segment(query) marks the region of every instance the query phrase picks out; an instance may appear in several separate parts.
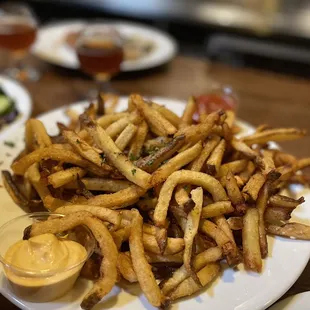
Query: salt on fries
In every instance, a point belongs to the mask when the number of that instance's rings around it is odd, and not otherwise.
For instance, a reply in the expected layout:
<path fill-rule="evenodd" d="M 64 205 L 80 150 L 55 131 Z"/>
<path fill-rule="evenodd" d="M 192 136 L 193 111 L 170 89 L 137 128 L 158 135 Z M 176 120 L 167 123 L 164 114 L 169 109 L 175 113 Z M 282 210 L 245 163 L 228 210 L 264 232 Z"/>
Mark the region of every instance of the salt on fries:
<path fill-rule="evenodd" d="M 206 286 L 220 274 L 220 261 L 225 259 L 229 266 L 234 266 L 243 261 L 247 270 L 262 272 L 262 261 L 268 254 L 267 233 L 297 239 L 310 240 L 310 227 L 289 221 L 293 210 L 305 201 L 301 198 L 284 196 L 283 190 L 293 182 L 308 183 L 310 178 L 300 171 L 310 165 L 310 157 L 300 160 L 285 152 L 268 148 L 268 142 L 297 139 L 305 135 L 305 131 L 292 128 L 273 129 L 263 124 L 252 135 L 239 138 L 235 135 L 236 129 L 234 111 L 217 111 L 200 117 L 200 121 L 195 123 L 192 118 L 196 108 L 195 98 L 191 97 L 181 118 L 157 103 L 145 101 L 139 94 L 130 95 L 127 112 L 115 113 L 116 96 L 109 107 L 104 107 L 104 99 L 99 106 L 106 114 L 97 117 L 96 106 L 92 105 L 80 116 L 72 111 L 67 115 L 72 119 L 68 127 L 58 123 L 60 136 L 50 137 L 39 120 L 30 119 L 26 125 L 25 148 L 12 165 L 13 176 L 7 171 L 2 172 L 5 187 L 15 202 L 28 211 L 36 211 L 41 207 L 65 216 L 61 218 L 51 218 L 44 222 L 36 223 L 25 230 L 25 238 L 48 232 L 57 234 L 80 225 L 87 225 L 97 240 L 99 247 L 86 263 L 80 275 L 97 280 L 92 289 L 85 297 L 81 305 L 85 309 L 90 309 L 104 297 L 121 278 L 133 283 L 138 282 L 149 302 L 155 307 L 163 307 L 179 298 L 192 295 Z"/>

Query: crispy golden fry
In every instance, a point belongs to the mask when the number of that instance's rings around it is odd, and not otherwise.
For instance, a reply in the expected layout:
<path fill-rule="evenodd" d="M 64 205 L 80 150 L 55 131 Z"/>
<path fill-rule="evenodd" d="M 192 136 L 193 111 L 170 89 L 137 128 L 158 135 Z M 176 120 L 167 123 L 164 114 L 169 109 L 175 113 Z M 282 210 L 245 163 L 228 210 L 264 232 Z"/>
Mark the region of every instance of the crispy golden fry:
<path fill-rule="evenodd" d="M 228 196 L 232 203 L 235 208 L 236 212 L 243 215 L 245 212 L 247 207 L 246 207 L 244 198 L 239 188 L 235 178 L 231 172 L 227 172 L 229 173 L 226 176 L 226 189 Z"/>
<path fill-rule="evenodd" d="M 58 208 L 54 211 L 55 213 L 67 215 L 72 213 L 82 211 L 86 211 L 90 213 L 103 221 L 107 221 L 115 226 L 115 229 L 120 225 L 121 221 L 121 216 L 119 212 L 106 208 L 102 207 L 85 205 L 70 205 L 68 206 L 63 206 Z"/>
<path fill-rule="evenodd" d="M 135 125 L 139 124 L 142 120 L 140 114 L 136 111 L 131 112 L 129 115 L 122 118 L 108 126 L 105 130 L 106 130 L 106 134 L 112 139 L 113 139 L 118 135 L 125 129 L 127 125 L 131 123 Z"/>
<path fill-rule="evenodd" d="M 265 212 L 264 215 L 265 222 L 269 224 L 278 226 L 282 226 L 287 223 L 287 221 L 291 218 L 291 214 L 293 210 L 289 208 L 273 207 L 268 207 Z"/>
<path fill-rule="evenodd" d="M 203 252 L 198 254 L 193 260 L 193 267 L 194 271 L 198 272 L 199 271 L 208 264 L 211 263 L 218 261 L 222 258 L 222 250 L 218 247 L 213 247 Z M 183 266 L 181 267 L 173 273 L 173 276 L 166 281 L 163 282 L 161 289 L 163 294 L 167 296 L 168 296 L 170 292 L 174 290 L 178 285 L 190 276 L 190 274 L 183 264 Z"/>
<path fill-rule="evenodd" d="M 249 136 L 242 138 L 242 141 L 248 145 L 259 144 L 264 144 L 270 141 L 274 141 L 276 142 L 292 140 L 298 139 L 303 137 L 307 134 L 305 130 L 301 130 L 294 128 L 277 128 L 275 129 L 268 129 L 261 132 L 255 133 Z"/>
<path fill-rule="evenodd" d="M 245 195 L 246 199 L 249 199 L 253 201 L 256 201 L 259 192 L 261 188 L 265 182 L 266 178 L 265 177 L 262 173 L 258 172 L 253 175 L 252 176 L 243 188 L 242 193 L 247 194 Z"/>
<path fill-rule="evenodd" d="M 199 156 L 192 162 L 191 166 L 191 170 L 200 172 L 202 169 L 205 162 L 218 143 L 219 143 L 220 139 L 218 136 L 211 136 L 206 142 Z"/>
<path fill-rule="evenodd" d="M 147 261 L 146 256 L 145 258 L 143 243 L 142 239 L 143 235 L 143 220 L 138 211 L 133 210 L 133 216 L 130 235 L 129 240 L 129 244 L 133 267 L 142 290 L 150 303 L 155 307 L 159 307 L 163 300 L 162 294 L 157 284 L 154 276 L 152 272 L 151 267 Z"/>
<path fill-rule="evenodd" d="M 234 249 L 234 247 L 231 240 L 222 229 L 212 222 L 208 220 L 202 220 L 200 224 L 199 230 L 204 234 L 213 239 L 219 247 L 223 250 L 223 254 L 225 255 L 229 255 Z"/>
<path fill-rule="evenodd" d="M 93 138 L 97 145 L 102 149 L 106 156 L 113 165 L 130 181 L 144 188 L 148 188 L 150 183 L 151 176 L 147 173 L 139 168 L 133 165 L 128 159 L 117 147 L 114 142 L 105 131 L 99 126 L 89 119 L 88 120 L 83 121 L 87 123 L 87 129 L 90 134 Z"/>
<path fill-rule="evenodd" d="M 88 172 L 83 169 L 78 167 L 73 167 L 65 170 L 59 171 L 52 174 L 48 176 L 48 183 L 52 185 L 54 188 L 58 188 L 70 182 L 77 180 L 79 178 L 81 178 Z"/>
<path fill-rule="evenodd" d="M 14 173 L 18 175 L 23 175 L 26 171 L 32 164 L 40 162 L 40 161 L 50 159 L 58 161 L 72 164 L 86 169 L 97 175 L 104 176 L 108 173 L 104 169 L 99 168 L 92 163 L 88 161 L 83 159 L 82 157 L 75 153 L 71 151 L 63 149 L 59 149 L 56 145 L 51 145 L 51 146 L 44 148 L 36 150 L 23 157 L 17 161 L 13 163 L 11 167 Z"/>
<path fill-rule="evenodd" d="M 134 184 L 126 180 L 104 179 L 106 178 L 82 178 L 80 181 L 84 184 L 85 188 L 91 191 L 100 191 L 113 192 L 117 192 L 125 189 L 133 185 Z M 67 184 L 64 187 L 68 189 L 77 189 L 78 187 L 77 183 L 75 182 L 71 182 Z"/>
<path fill-rule="evenodd" d="M 27 171 L 27 176 L 26 176 L 29 180 L 32 186 L 33 186 L 43 202 L 44 206 L 47 210 L 52 211 L 63 205 L 70 204 L 70 202 L 69 202 L 54 198 L 51 194 L 47 186 L 43 185 L 43 184 L 40 180 L 41 178 L 37 163 L 31 165 Z"/>
<path fill-rule="evenodd" d="M 243 227 L 243 221 L 242 217 L 231 217 L 227 219 L 227 222 L 231 230 L 241 230 Z"/>
<path fill-rule="evenodd" d="M 108 208 L 117 209 L 123 208 L 130 205 L 134 204 L 141 196 L 143 196 L 146 191 L 143 189 L 135 185 L 133 185 L 129 187 L 112 194 L 108 194 L 98 195 L 94 197 L 87 200 L 87 204 L 90 205 L 95 205 L 104 207 Z"/>
<path fill-rule="evenodd" d="M 186 278 L 170 295 L 170 300 L 175 300 L 182 297 L 187 296 L 189 296 L 195 293 L 201 289 L 201 285 L 200 287 L 192 278 Z M 210 283 L 218 275 L 220 271 L 220 267 L 219 263 L 209 263 L 197 273 L 197 275 L 202 286 L 203 287 Z"/>
<path fill-rule="evenodd" d="M 237 246 L 235 242 L 234 237 L 232 231 L 229 226 L 226 219 L 223 215 L 219 215 L 221 216 L 217 216 L 213 219 L 216 225 L 228 236 L 231 241 L 232 248 L 230 252 L 230 253 L 227 254 L 227 261 L 230 266 L 233 266 L 238 264 L 241 260 Z"/>
<path fill-rule="evenodd" d="M 249 208 L 243 218 L 242 240 L 243 248 L 243 254 L 245 267 L 250 270 L 257 272 L 261 272 L 262 266 L 262 262 L 260 250 L 259 231 L 259 215 L 257 209 Z"/>
<path fill-rule="evenodd" d="M 165 118 L 173 125 L 177 128 L 178 128 L 181 122 L 181 120 L 175 113 L 168 109 L 166 107 L 153 102 L 152 102 L 151 106 L 156 110 Z"/>
<path fill-rule="evenodd" d="M 122 118 L 130 116 L 128 112 L 123 112 L 121 113 L 114 113 L 106 115 L 101 116 L 101 117 L 96 120 L 99 125 L 103 128 L 106 129 L 108 126 Z"/>
<path fill-rule="evenodd" d="M 122 151 L 125 149 L 130 142 L 134 136 L 137 130 L 137 127 L 134 125 L 130 123 L 129 123 L 117 138 L 115 141 L 115 145 Z"/>
<path fill-rule="evenodd" d="M 264 216 L 267 205 L 267 204 L 269 197 L 269 187 L 270 185 L 268 181 L 263 185 L 263 186 L 260 191 L 256 202 L 256 207 L 258 211 L 259 219 L 259 232 L 260 250 L 262 258 L 266 257 L 268 253 L 268 247 L 266 233 Z"/>
<path fill-rule="evenodd" d="M 183 114 L 181 118 L 181 122 L 179 126 L 179 128 L 183 128 L 192 124 L 193 122 L 193 115 L 195 112 L 197 107 L 195 98 L 192 95 L 188 100 L 187 104 L 184 110 Z"/>
<path fill-rule="evenodd" d="M 102 299 L 107 294 L 108 294 L 115 284 L 117 277 L 117 270 L 116 268 L 118 252 L 114 242 L 108 230 L 102 222 L 91 214 L 91 213 L 83 211 L 70 214 L 62 218 L 51 219 L 47 221 L 34 223 L 26 232 L 24 239 L 45 233 L 49 233 L 56 234 L 62 232 L 67 231 L 80 225 L 86 225 L 91 230 L 99 245 L 102 257 L 103 257 L 100 269 L 100 280 L 96 281 L 89 293 L 85 296 L 81 305 L 81 309 L 90 309 Z"/>
<path fill-rule="evenodd" d="M 147 104 L 140 95 L 132 95 L 130 96 L 133 102 L 136 106 L 139 111 L 144 117 L 150 128 L 150 130 L 159 136 L 165 136 L 172 135 L 177 131 L 175 127 L 164 117 L 158 111 Z"/>
<path fill-rule="evenodd" d="M 142 122 L 138 128 L 134 137 L 131 143 L 130 149 L 129 152 L 129 158 L 131 159 L 138 159 L 141 155 L 142 150 L 148 131 L 148 126 L 146 122 L 144 121 L 142 121 Z"/>
<path fill-rule="evenodd" d="M 199 283 L 196 275 L 193 271 L 191 265 L 192 250 L 195 237 L 198 231 L 200 218 L 201 214 L 203 199 L 203 191 L 201 187 L 199 187 L 191 191 L 191 196 L 195 204 L 194 208 L 190 211 L 187 217 L 187 221 L 184 233 L 184 244 L 185 244 L 183 261 L 184 259 L 184 265 L 186 269 L 191 275 L 195 281 Z"/>
<path fill-rule="evenodd" d="M 263 173 L 266 175 L 271 172 L 271 171 L 275 169 L 275 165 L 273 159 L 273 152 L 269 150 L 263 150 L 262 152 L 263 156 L 263 160 L 264 166 Z"/>
<path fill-rule="evenodd" d="M 100 155 L 95 149 L 83 140 L 74 132 L 72 131 L 64 130 L 63 129 L 62 134 L 66 140 L 79 155 L 92 162 L 96 165 L 100 167 L 101 167 L 102 170 L 111 171 L 112 169 L 110 166 L 105 163 L 105 159 L 104 156 Z"/>
<path fill-rule="evenodd" d="M 42 148 L 50 146 L 52 143 L 50 137 L 49 137 L 43 124 L 40 120 L 34 119 L 29 119 L 28 122 L 31 127 L 32 134 L 34 138 L 36 145 L 40 148 Z M 33 148 L 31 149 L 35 149 L 38 147 L 33 146 Z"/>
<path fill-rule="evenodd" d="M 134 271 L 132 262 L 130 254 L 128 255 L 124 253 L 119 253 L 118 257 L 117 266 L 117 267 L 123 278 L 124 278 L 131 283 L 139 282 L 138 281 L 135 271 Z"/>
<path fill-rule="evenodd" d="M 210 176 L 200 172 L 188 171 L 184 170 L 180 170 L 175 172 L 171 174 L 165 182 L 161 189 L 158 201 L 154 213 L 154 221 L 157 226 L 163 226 L 166 218 L 170 200 L 172 196 L 173 191 L 176 185 L 182 183 L 186 183 L 195 185 L 203 187 L 207 191 L 212 195 L 214 201 L 227 200 L 227 196 L 224 189 L 219 182 L 214 178 Z"/>
<path fill-rule="evenodd" d="M 173 138 L 160 136 L 153 139 L 149 139 L 145 141 L 144 146 L 145 152 L 149 154 L 153 154 L 152 153 L 157 151 L 161 148 L 165 146 L 172 140 L 172 139 Z"/>
<path fill-rule="evenodd" d="M 310 226 L 305 225 L 303 224 L 290 222 L 282 226 L 268 225 L 267 228 L 268 233 L 279 236 L 286 237 L 293 239 L 308 240 L 310 240 Z"/>
<path fill-rule="evenodd" d="M 70 124 L 69 122 L 68 128 L 73 129 L 74 129 L 78 126 L 79 120 L 79 116 L 78 112 L 70 108 L 65 111 L 66 116 L 70 119 Z"/>
<path fill-rule="evenodd" d="M 227 123 L 230 128 L 232 128 L 234 124 L 236 116 L 234 111 L 230 110 L 226 110 L 225 112 L 227 117 L 226 118 L 225 122 Z"/>
<path fill-rule="evenodd" d="M 239 176 L 243 183 L 243 184 L 247 183 L 250 178 L 253 174 L 256 168 L 253 162 L 251 161 L 250 160 L 245 168 L 245 169 L 240 172 Z M 233 172 L 231 173 L 234 173 L 233 169 L 229 169 Z M 223 164 L 222 167 L 224 166 Z"/>
<path fill-rule="evenodd" d="M 250 159 L 255 159 L 256 163 L 261 167 L 264 167 L 264 162 L 263 164 L 262 159 L 258 153 L 259 152 L 257 152 L 249 147 L 246 143 L 238 139 L 233 139 L 231 142 L 231 146 L 238 152 L 242 153 L 245 156 Z"/>
<path fill-rule="evenodd" d="M 231 173 L 236 174 L 242 172 L 247 167 L 248 163 L 248 161 L 244 159 L 242 159 L 240 160 L 232 161 L 228 163 L 221 165 L 218 172 L 217 176 L 219 177 L 226 176 L 229 171 L 231 171 Z"/>
<path fill-rule="evenodd" d="M 214 112 L 210 114 L 209 114 L 205 122 L 200 124 L 188 126 L 183 128 L 181 128 L 176 132 L 175 137 L 177 136 L 184 135 L 185 137 L 185 141 L 188 145 L 192 145 L 198 142 L 199 141 L 204 141 L 209 135 L 215 123 L 219 121 L 222 112 Z"/>
<path fill-rule="evenodd" d="M 214 167 L 214 173 L 217 174 L 218 174 L 221 164 L 224 154 L 226 146 L 226 143 L 224 139 L 222 139 L 219 143 L 214 149 L 211 154 L 206 163 L 206 167 L 208 171 L 210 169 L 207 167 Z"/>
<path fill-rule="evenodd" d="M 183 238 L 167 238 L 167 241 L 165 250 L 164 254 L 168 254 L 168 255 L 177 253 L 184 250 L 184 242 Z M 143 244 L 146 251 L 157 254 L 161 254 L 161 249 L 160 249 L 156 239 L 155 236 L 144 233 L 143 236 Z"/>
<path fill-rule="evenodd" d="M 299 205 L 305 202 L 305 200 L 303 196 L 298 199 L 297 200 L 289 197 L 277 194 L 272 196 L 271 196 L 268 202 L 270 206 L 277 207 L 290 208 L 294 209 L 295 208 Z"/>
<path fill-rule="evenodd" d="M 182 152 L 181 152 L 164 164 L 153 173 L 151 179 L 151 185 L 154 186 L 161 183 L 166 180 L 169 175 L 178 170 L 189 163 L 198 156 L 202 149 L 202 146 L 201 141 L 190 148 Z"/>
<path fill-rule="evenodd" d="M 213 203 L 203 207 L 201 215 L 202 218 L 209 218 L 218 216 L 231 213 L 234 212 L 234 209 L 231 202 L 229 201 L 220 201 Z"/>
<path fill-rule="evenodd" d="M 297 161 L 296 157 L 290 154 L 282 152 L 278 150 L 272 150 L 274 151 L 274 155 L 273 159 L 276 166 L 276 167 L 288 165 L 295 165 Z"/>
<path fill-rule="evenodd" d="M 166 160 L 170 158 L 177 151 L 181 148 L 184 143 L 184 136 L 178 136 L 172 140 L 165 146 L 161 148 L 157 151 L 151 154 L 146 157 L 140 159 L 135 163 L 137 167 L 138 167 L 149 173 L 153 172 Z"/>
<path fill-rule="evenodd" d="M 108 115 L 114 113 L 117 106 L 119 100 L 119 96 L 116 95 L 111 93 L 108 93 L 103 95 L 103 98 L 106 104 L 105 109 L 105 113 L 103 114 Z"/>

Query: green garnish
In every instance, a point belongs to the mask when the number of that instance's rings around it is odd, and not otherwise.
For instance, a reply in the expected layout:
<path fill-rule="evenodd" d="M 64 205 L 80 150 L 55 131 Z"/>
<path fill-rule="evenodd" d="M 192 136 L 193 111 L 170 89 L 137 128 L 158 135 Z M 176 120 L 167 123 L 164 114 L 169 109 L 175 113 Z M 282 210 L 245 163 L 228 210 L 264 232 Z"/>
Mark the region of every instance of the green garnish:
<path fill-rule="evenodd" d="M 11 141 L 4 141 L 4 145 L 8 146 L 9 147 L 14 148 L 15 147 L 15 143 Z"/>
<path fill-rule="evenodd" d="M 131 171 L 132 175 L 136 175 L 135 174 L 137 170 L 136 169 L 132 169 Z"/>
<path fill-rule="evenodd" d="M 76 139 L 76 143 L 79 144 L 81 144 L 81 141 L 78 139 Z"/>
<path fill-rule="evenodd" d="M 100 153 L 99 156 L 100 154 L 101 161 L 101 165 L 105 163 L 106 162 L 106 158 L 104 153 Z"/>

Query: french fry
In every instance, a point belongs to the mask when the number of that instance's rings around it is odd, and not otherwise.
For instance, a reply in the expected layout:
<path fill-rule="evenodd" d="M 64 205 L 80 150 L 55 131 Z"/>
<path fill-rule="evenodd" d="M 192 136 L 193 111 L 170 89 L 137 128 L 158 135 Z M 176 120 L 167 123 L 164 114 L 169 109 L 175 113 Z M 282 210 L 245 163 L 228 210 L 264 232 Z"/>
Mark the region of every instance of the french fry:
<path fill-rule="evenodd" d="M 234 212 L 234 209 L 230 201 L 219 201 L 214 203 L 213 203 L 203 207 L 201 215 L 202 218 L 209 218 L 218 216 L 231 213 Z"/>
<path fill-rule="evenodd" d="M 121 113 L 114 113 L 106 115 L 104 115 L 100 117 L 96 120 L 97 122 L 102 128 L 106 129 L 108 126 L 122 118 L 130 116 L 128 112 L 123 112 Z"/>
<path fill-rule="evenodd" d="M 273 225 L 280 226 L 282 226 L 287 223 L 287 221 L 291 218 L 291 214 L 293 210 L 289 208 L 273 207 L 267 207 L 264 214 L 264 219 L 266 223 Z"/>
<path fill-rule="evenodd" d="M 169 263 L 182 264 L 183 262 L 183 253 L 181 250 L 181 252 L 174 254 L 169 254 L 171 255 L 165 254 L 159 254 L 148 252 L 145 253 L 145 255 L 149 263 Z"/>
<path fill-rule="evenodd" d="M 246 199 L 249 199 L 253 201 L 256 201 L 259 192 L 261 188 L 265 182 L 265 177 L 262 173 L 258 172 L 253 175 L 252 176 L 243 188 L 242 193 L 245 194 Z"/>
<path fill-rule="evenodd" d="M 200 286 L 191 278 L 186 279 L 172 292 L 170 296 L 170 300 L 174 300 L 185 296 L 189 296 L 195 293 L 201 289 L 201 286 L 204 287 L 205 286 L 209 283 L 219 274 L 220 270 L 220 265 L 217 263 L 209 263 L 197 273 L 197 275 L 201 284 L 202 285 Z"/>
<path fill-rule="evenodd" d="M 272 196 L 271 196 L 268 202 L 270 206 L 277 207 L 287 208 L 291 208 L 293 209 L 304 202 L 305 202 L 305 200 L 303 196 L 298 199 L 297 200 L 289 197 L 277 194 Z"/>
<path fill-rule="evenodd" d="M 184 136 L 179 136 L 167 143 L 167 145 L 161 148 L 157 151 L 151 154 L 146 157 L 140 159 L 135 163 L 137 167 L 141 168 L 145 171 L 150 173 L 154 171 L 166 160 L 170 158 L 175 152 L 181 148 L 184 143 Z"/>
<path fill-rule="evenodd" d="M 199 187 L 191 191 L 191 196 L 195 204 L 194 208 L 189 212 L 185 229 L 184 234 L 184 242 L 185 246 L 184 251 L 184 257 L 183 259 L 185 268 L 190 274 L 193 279 L 200 285 L 199 280 L 194 272 L 193 272 L 191 264 L 192 250 L 195 237 L 198 231 L 200 218 L 201 214 L 203 198 L 203 191 L 201 187 Z"/>
<path fill-rule="evenodd" d="M 194 144 L 201 140 L 202 141 L 206 139 L 209 135 L 215 123 L 218 122 L 222 113 L 220 112 L 214 112 L 210 114 L 209 114 L 205 122 L 200 124 L 187 126 L 188 127 L 181 128 L 176 132 L 175 137 L 177 136 L 184 135 L 185 137 L 185 141 L 189 146 Z"/>
<path fill-rule="evenodd" d="M 207 140 L 199 156 L 192 162 L 191 166 L 191 170 L 200 172 L 202 169 L 205 162 L 218 143 L 219 143 L 220 139 L 218 136 L 213 136 Z"/>
<path fill-rule="evenodd" d="M 97 205 L 102 206 L 108 208 L 117 209 L 124 208 L 135 203 L 140 197 L 144 195 L 146 191 L 142 188 L 135 185 L 132 185 L 132 186 L 116 192 L 112 194 L 108 194 L 98 195 L 94 197 L 87 200 L 87 204 L 90 205 Z"/>
<path fill-rule="evenodd" d="M 164 254 L 170 255 L 171 254 L 175 254 L 180 252 L 184 250 L 184 242 L 183 238 L 167 238 L 167 242 Z M 160 254 L 161 254 L 161 249 L 160 249 L 156 239 L 155 236 L 144 233 L 143 236 L 143 243 L 145 250 L 151 253 Z"/>
<path fill-rule="evenodd" d="M 115 141 L 115 145 L 122 151 L 125 149 L 130 142 L 134 136 L 137 130 L 137 127 L 134 125 L 130 123 L 129 123 L 117 138 Z"/>
<path fill-rule="evenodd" d="M 129 152 L 129 158 L 138 159 L 140 156 L 142 151 L 143 145 L 147 135 L 148 131 L 148 127 L 146 122 L 144 121 L 142 121 L 142 122 L 138 128 L 134 137 L 131 143 L 130 149 Z"/>
<path fill-rule="evenodd" d="M 226 143 L 224 139 L 222 139 L 219 143 L 214 149 L 210 155 L 206 163 L 207 170 L 209 170 L 208 166 L 209 167 L 214 167 L 214 173 L 217 174 L 218 174 L 221 164 L 224 154 L 226 146 Z"/>
<path fill-rule="evenodd" d="M 138 280 L 135 272 L 133 268 L 133 265 L 130 254 L 126 256 L 127 252 L 126 254 L 121 252 L 118 256 L 117 265 L 118 269 L 122 276 L 124 278 L 131 283 L 139 282 L 138 281 Z"/>
<path fill-rule="evenodd" d="M 267 229 L 268 233 L 275 235 L 276 235 L 293 239 L 308 240 L 310 240 L 310 226 L 305 225 L 303 224 L 290 222 L 282 226 L 268 225 Z"/>
<path fill-rule="evenodd" d="M 169 204 L 175 186 L 181 183 L 186 183 L 195 185 L 200 186 L 210 193 L 215 201 L 223 200 L 227 200 L 227 196 L 224 189 L 219 182 L 214 178 L 210 176 L 200 172 L 188 171 L 184 170 L 180 170 L 171 174 L 165 182 L 161 189 L 158 201 L 154 213 L 154 221 L 157 226 L 163 226 L 166 218 Z"/>
<path fill-rule="evenodd" d="M 255 133 L 249 136 L 242 138 L 242 141 L 248 145 L 259 144 L 264 144 L 270 141 L 280 142 L 283 141 L 293 140 L 301 138 L 305 136 L 306 132 L 305 130 L 301 130 L 294 128 L 278 128 L 274 129 L 267 129 L 261 132 Z"/>
<path fill-rule="evenodd" d="M 242 217 L 231 217 L 227 219 L 227 222 L 231 230 L 241 230 L 243 227 L 243 221 Z"/>
<path fill-rule="evenodd" d="M 151 106 L 156 110 L 165 118 L 174 126 L 177 128 L 178 128 L 181 122 L 181 120 L 175 113 L 163 106 L 156 103 L 152 102 Z"/>
<path fill-rule="evenodd" d="M 144 117 L 150 128 L 150 130 L 159 136 L 165 136 L 172 135 L 176 132 L 176 128 L 165 118 L 158 111 L 147 104 L 140 95 L 131 95 L 131 98 L 134 103 L 139 111 Z"/>
<path fill-rule="evenodd" d="M 260 251 L 259 226 L 259 215 L 257 209 L 249 208 L 243 218 L 242 242 L 243 246 L 243 254 L 245 267 L 250 270 L 257 272 L 261 272 L 262 266 L 262 260 Z"/>
<path fill-rule="evenodd" d="M 82 205 L 70 205 L 68 206 L 64 206 L 57 208 L 54 212 L 59 214 L 63 214 L 65 215 L 81 211 L 86 211 L 90 213 L 103 221 L 106 221 L 114 225 L 116 229 L 120 225 L 121 221 L 121 216 L 119 212 L 106 208 L 96 206 Z"/>
<path fill-rule="evenodd" d="M 52 174 L 48 176 L 48 183 L 52 185 L 54 188 L 58 188 L 70 182 L 72 182 L 78 179 L 79 178 L 81 178 L 88 172 L 83 169 L 78 167 L 73 167 L 65 170 L 59 171 Z"/>
<path fill-rule="evenodd" d="M 133 111 L 132 113 L 125 117 L 121 118 L 107 127 L 105 130 L 106 130 L 106 134 L 112 138 L 113 139 L 125 129 L 127 125 L 131 123 L 135 125 L 140 123 L 142 120 L 140 115 L 137 111 Z"/>
<path fill-rule="evenodd" d="M 145 256 L 142 238 L 143 236 L 143 220 L 138 211 L 133 210 L 133 219 L 131 227 L 131 231 L 129 239 L 130 254 L 132 259 L 133 267 L 142 290 L 152 306 L 159 307 L 163 300 L 162 294 L 156 282 L 150 266 Z"/>
<path fill-rule="evenodd" d="M 50 159 L 58 161 L 72 164 L 88 170 L 96 174 L 96 175 L 105 176 L 108 172 L 100 168 L 99 168 L 92 163 L 87 161 L 77 154 L 71 151 L 64 149 L 60 149 L 55 145 L 51 145 L 51 146 L 33 151 L 12 164 L 11 168 L 15 174 L 19 175 L 23 175 L 26 171 L 32 164 L 40 162 L 40 161 Z"/>
<path fill-rule="evenodd" d="M 50 146 L 52 143 L 50 138 L 47 133 L 45 128 L 42 122 L 36 119 L 32 119 L 28 120 L 28 122 L 30 125 L 32 129 L 32 135 L 33 135 L 39 148 L 42 148 Z M 32 148 L 35 149 L 35 148 L 36 147 Z"/>
<path fill-rule="evenodd" d="M 242 172 L 247 167 L 248 163 L 248 161 L 244 159 L 240 159 L 242 160 L 237 160 L 229 162 L 230 163 L 222 164 L 220 167 L 217 176 L 219 177 L 226 176 L 230 170 L 232 174 L 236 174 Z"/>
<path fill-rule="evenodd" d="M 179 126 L 179 128 L 183 128 L 188 126 L 192 124 L 193 122 L 193 114 L 195 113 L 197 106 L 195 99 L 192 95 L 188 100 L 187 104 L 184 110 L 183 114 L 181 118 L 181 122 Z"/>
<path fill-rule="evenodd" d="M 139 168 L 133 165 L 121 151 L 117 147 L 114 142 L 105 131 L 99 126 L 89 119 L 84 121 L 87 122 L 87 129 L 93 138 L 97 145 L 101 148 L 105 155 L 114 166 L 130 181 L 144 188 L 148 188 L 150 183 L 151 176 L 147 173 Z"/>
<path fill-rule="evenodd" d="M 198 156 L 202 149 L 202 145 L 201 142 L 196 144 L 190 148 L 182 152 L 181 152 L 174 157 L 172 158 L 166 163 L 159 168 L 152 174 L 151 181 L 151 185 L 154 186 L 163 182 L 170 175 L 174 172 L 180 169 L 184 166 L 189 163 Z"/>
<path fill-rule="evenodd" d="M 97 178 L 93 177 L 95 178 L 83 178 L 80 180 L 84 185 L 87 190 L 94 191 L 119 192 L 117 191 L 119 191 L 123 190 L 133 185 L 134 184 L 126 180 L 104 179 L 106 178 Z M 65 185 L 64 188 L 71 189 L 77 189 L 78 187 L 77 182 L 70 182 Z"/>

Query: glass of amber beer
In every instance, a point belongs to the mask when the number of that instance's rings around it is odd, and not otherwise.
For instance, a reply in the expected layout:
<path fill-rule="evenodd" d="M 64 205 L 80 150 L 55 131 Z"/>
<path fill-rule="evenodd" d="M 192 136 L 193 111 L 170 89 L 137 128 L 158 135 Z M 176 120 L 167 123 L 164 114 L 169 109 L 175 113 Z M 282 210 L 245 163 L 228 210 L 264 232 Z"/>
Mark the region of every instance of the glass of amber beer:
<path fill-rule="evenodd" d="M 35 17 L 31 10 L 26 5 L 19 3 L 11 3 L 7 2 L 0 5 L 0 48 L 9 51 L 15 64 L 11 67 L 6 69 L 5 73 L 11 77 L 22 81 L 29 80 L 36 80 L 39 76 L 37 71 L 33 68 L 25 65 L 23 61 L 29 49 L 34 42 L 36 37 L 37 27 L 37 22 Z"/>
<path fill-rule="evenodd" d="M 76 43 L 76 51 L 79 61 L 81 70 L 87 74 L 91 75 L 97 83 L 99 93 L 104 92 L 111 91 L 110 81 L 113 76 L 119 73 L 121 64 L 123 60 L 123 41 L 121 35 L 112 27 L 107 24 L 94 23 L 86 26 L 79 36 Z"/>

